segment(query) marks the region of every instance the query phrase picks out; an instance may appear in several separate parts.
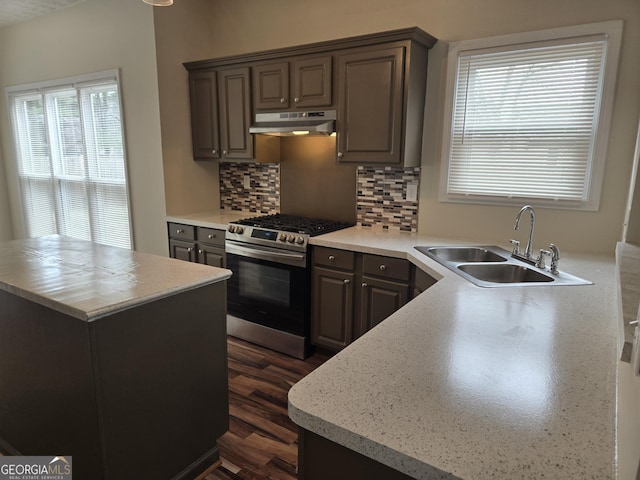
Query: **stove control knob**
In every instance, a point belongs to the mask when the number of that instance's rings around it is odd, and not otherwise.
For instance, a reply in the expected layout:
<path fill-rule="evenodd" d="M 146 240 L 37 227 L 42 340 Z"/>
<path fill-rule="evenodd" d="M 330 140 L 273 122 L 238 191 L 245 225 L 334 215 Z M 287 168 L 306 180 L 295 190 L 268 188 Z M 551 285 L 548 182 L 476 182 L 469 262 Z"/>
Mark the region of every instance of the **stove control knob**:
<path fill-rule="evenodd" d="M 295 236 L 293 234 L 289 234 L 287 238 L 287 239 L 289 243 L 293 243 L 295 240 Z"/>
<path fill-rule="evenodd" d="M 235 233 L 236 229 L 235 225 L 229 225 L 228 230 L 231 233 Z"/>
<path fill-rule="evenodd" d="M 243 234 L 244 230 L 244 227 L 240 226 L 236 226 L 235 233 L 239 234 Z"/>
<path fill-rule="evenodd" d="M 299 244 L 303 244 L 304 242 L 304 238 L 302 236 L 298 236 L 296 239 L 296 243 Z"/>
<path fill-rule="evenodd" d="M 285 242 L 287 239 L 287 235 L 284 233 L 280 233 L 278 236 L 278 240 Z"/>

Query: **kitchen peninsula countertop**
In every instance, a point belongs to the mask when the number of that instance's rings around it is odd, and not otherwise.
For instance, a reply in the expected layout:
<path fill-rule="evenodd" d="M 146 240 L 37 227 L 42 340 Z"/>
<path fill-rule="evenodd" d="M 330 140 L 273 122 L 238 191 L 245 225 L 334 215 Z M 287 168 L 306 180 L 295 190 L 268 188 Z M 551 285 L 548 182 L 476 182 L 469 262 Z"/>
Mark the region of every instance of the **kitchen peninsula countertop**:
<path fill-rule="evenodd" d="M 0 289 L 84 321 L 93 321 L 108 315 L 181 292 L 227 279 L 232 273 L 228 270 L 193 264 L 163 257 L 56 235 L 44 237 L 3 242 L 0 257 Z"/>
<path fill-rule="evenodd" d="M 591 280 L 595 285 L 479 288 L 415 250 L 413 246 L 457 244 L 452 240 L 354 227 L 310 239 L 312 244 L 408 259 L 440 281 L 295 385 L 289 392 L 289 416 L 300 426 L 417 479 L 530 479 L 551 478 L 574 479 L 615 479 L 616 386 L 618 315 L 615 256 L 581 255 L 563 252 L 559 269 Z"/>

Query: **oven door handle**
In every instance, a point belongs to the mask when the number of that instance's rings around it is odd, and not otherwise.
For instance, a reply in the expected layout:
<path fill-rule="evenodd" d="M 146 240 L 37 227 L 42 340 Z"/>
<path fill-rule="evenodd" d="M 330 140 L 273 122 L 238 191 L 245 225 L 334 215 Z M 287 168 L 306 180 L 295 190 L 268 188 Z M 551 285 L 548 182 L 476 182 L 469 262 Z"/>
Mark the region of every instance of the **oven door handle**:
<path fill-rule="evenodd" d="M 263 248 L 256 246 L 247 247 L 234 242 L 227 241 L 225 244 L 225 249 L 227 254 L 234 254 L 240 256 L 279 263 L 302 267 L 306 267 L 306 253 L 287 252 L 277 251 L 273 249 Z"/>

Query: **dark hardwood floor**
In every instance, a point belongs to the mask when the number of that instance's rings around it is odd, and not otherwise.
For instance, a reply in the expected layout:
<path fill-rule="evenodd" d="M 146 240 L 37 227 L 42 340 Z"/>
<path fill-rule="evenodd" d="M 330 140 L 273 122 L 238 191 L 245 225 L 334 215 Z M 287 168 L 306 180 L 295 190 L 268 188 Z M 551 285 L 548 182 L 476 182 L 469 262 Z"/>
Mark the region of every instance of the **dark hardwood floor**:
<path fill-rule="evenodd" d="M 230 337 L 228 344 L 230 403 L 230 429 L 218 442 L 223 465 L 207 475 L 204 480 L 250 479 L 255 480 L 295 480 L 297 461 L 297 427 L 287 416 L 287 394 L 292 385 L 327 360 L 327 355 L 317 354 L 303 361 Z"/>

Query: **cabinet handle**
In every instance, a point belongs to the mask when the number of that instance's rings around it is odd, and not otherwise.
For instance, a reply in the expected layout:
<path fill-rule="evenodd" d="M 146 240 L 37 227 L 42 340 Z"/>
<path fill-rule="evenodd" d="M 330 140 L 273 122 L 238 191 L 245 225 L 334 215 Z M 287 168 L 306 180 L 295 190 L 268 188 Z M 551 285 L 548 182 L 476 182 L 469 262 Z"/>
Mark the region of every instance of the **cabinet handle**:
<path fill-rule="evenodd" d="M 283 104 L 287 101 L 286 100 L 285 98 L 281 98 L 280 101 L 281 104 Z"/>
<path fill-rule="evenodd" d="M 202 255 L 203 253 L 204 255 L 204 252 L 201 248 L 200 250 L 199 248 L 198 253 Z"/>
<path fill-rule="evenodd" d="M 187 248 L 187 252 L 191 253 L 193 250 L 193 248 L 189 247 Z"/>
<path fill-rule="evenodd" d="M 208 234 L 208 238 L 211 239 L 216 238 L 216 235 L 212 234 Z"/>
<path fill-rule="evenodd" d="M 350 280 L 349 279 L 345 279 L 344 278 L 343 283 L 346 285 L 350 284 Z"/>
<path fill-rule="evenodd" d="M 342 158 L 343 157 L 343 153 L 341 152 L 337 152 L 337 156 L 338 158 Z"/>
<path fill-rule="evenodd" d="M 386 266 L 383 264 L 382 263 L 379 267 L 379 268 L 381 271 L 385 271 L 386 270 Z"/>
<path fill-rule="evenodd" d="M 180 234 L 184 233 L 184 230 L 182 229 L 177 229 L 176 232 L 176 234 Z"/>
<path fill-rule="evenodd" d="M 215 149 L 213 149 L 212 152 L 213 155 L 216 155 L 217 154 L 217 150 Z"/>
<path fill-rule="evenodd" d="M 336 258 L 332 255 L 329 255 L 328 258 L 329 261 L 334 261 L 335 259 Z"/>
<path fill-rule="evenodd" d="M 222 154 L 223 152 L 223 155 L 227 155 L 228 151 L 227 153 L 227 150 L 223 150 Z"/>
<path fill-rule="evenodd" d="M 362 283 L 362 288 L 367 288 L 368 286 L 368 284 L 366 283 Z"/>
<path fill-rule="evenodd" d="M 297 97 L 295 97 L 294 100 L 295 103 L 299 103 L 300 99 Z"/>

